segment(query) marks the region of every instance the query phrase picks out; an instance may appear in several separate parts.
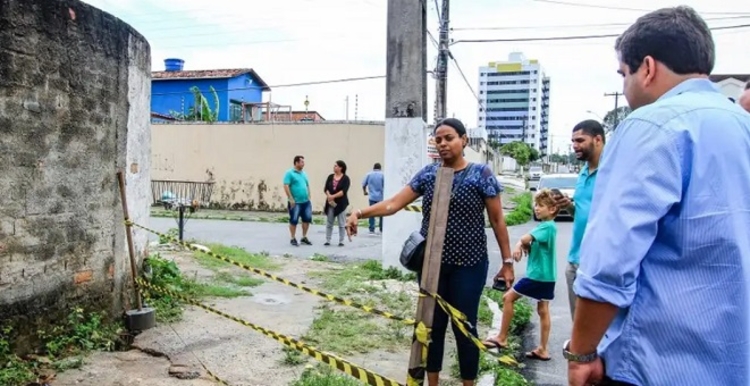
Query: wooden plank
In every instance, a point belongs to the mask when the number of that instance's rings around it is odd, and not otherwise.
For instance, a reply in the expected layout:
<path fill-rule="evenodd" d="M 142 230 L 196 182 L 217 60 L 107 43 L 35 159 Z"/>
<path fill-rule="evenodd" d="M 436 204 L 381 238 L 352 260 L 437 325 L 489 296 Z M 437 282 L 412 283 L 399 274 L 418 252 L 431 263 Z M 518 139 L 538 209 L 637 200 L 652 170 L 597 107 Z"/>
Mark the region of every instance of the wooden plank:
<path fill-rule="evenodd" d="M 451 198 L 454 170 L 450 168 L 440 167 L 437 172 L 429 222 L 428 234 L 426 239 L 425 252 L 421 278 L 421 287 L 431 293 L 437 293 L 444 241 L 446 232 L 449 208 Z M 409 375 L 420 385 L 424 384 L 425 370 L 421 363 L 423 345 L 415 339 L 412 344 L 409 366 Z M 431 328 L 435 309 L 435 299 L 428 297 L 419 297 L 415 321 L 424 323 L 426 327 Z"/>

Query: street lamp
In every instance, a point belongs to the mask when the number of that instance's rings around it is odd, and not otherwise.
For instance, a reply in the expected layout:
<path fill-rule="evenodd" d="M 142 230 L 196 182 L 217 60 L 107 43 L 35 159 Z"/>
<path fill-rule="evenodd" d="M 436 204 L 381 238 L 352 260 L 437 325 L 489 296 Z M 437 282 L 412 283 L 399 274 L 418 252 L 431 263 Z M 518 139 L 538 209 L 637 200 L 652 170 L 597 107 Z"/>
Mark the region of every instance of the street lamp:
<path fill-rule="evenodd" d="M 604 118 L 603 118 L 598 114 L 590 110 L 585 111 L 589 114 L 593 115 L 598 118 L 603 122 L 604 122 Z"/>

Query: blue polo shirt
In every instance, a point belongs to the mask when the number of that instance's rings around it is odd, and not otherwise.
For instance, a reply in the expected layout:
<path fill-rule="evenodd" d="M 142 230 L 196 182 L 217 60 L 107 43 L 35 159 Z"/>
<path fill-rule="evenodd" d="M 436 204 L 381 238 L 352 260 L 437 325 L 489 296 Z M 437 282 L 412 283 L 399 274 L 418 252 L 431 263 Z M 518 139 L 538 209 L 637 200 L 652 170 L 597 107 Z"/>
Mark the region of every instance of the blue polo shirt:
<path fill-rule="evenodd" d="M 580 254 L 580 249 L 589 216 L 597 173 L 597 169 L 590 173 L 589 172 L 588 162 L 581 169 L 576 185 L 573 199 L 575 207 L 571 246 L 568 257 L 568 261 L 573 264 L 579 264 Z"/>

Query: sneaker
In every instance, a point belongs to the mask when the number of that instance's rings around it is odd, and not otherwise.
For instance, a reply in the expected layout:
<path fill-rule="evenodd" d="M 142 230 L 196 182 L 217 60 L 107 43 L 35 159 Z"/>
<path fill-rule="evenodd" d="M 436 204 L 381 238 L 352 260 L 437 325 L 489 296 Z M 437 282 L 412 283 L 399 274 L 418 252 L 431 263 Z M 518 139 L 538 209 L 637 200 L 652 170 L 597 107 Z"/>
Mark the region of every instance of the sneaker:
<path fill-rule="evenodd" d="M 296 239 L 291 239 L 290 244 L 293 246 L 297 246 L 299 245 Z"/>
<path fill-rule="evenodd" d="M 326 242 L 325 241 L 324 246 L 330 246 L 330 242 Z"/>
<path fill-rule="evenodd" d="M 344 245 L 343 241 L 342 243 L 341 241 L 338 245 L 339 247 L 343 247 Z"/>
<path fill-rule="evenodd" d="M 303 244 L 307 245 L 311 245 L 313 244 L 309 241 L 307 237 L 304 237 L 299 241 Z"/>
<path fill-rule="evenodd" d="M 370 230 L 369 233 L 370 235 L 374 235 L 376 234 L 375 230 Z"/>

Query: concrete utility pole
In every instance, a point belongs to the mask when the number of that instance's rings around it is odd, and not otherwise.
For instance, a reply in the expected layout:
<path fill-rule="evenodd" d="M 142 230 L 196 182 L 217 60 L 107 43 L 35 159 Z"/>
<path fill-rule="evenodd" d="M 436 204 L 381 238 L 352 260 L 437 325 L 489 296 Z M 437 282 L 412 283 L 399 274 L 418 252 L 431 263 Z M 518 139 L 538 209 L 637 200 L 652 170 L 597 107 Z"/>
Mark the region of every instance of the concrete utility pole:
<path fill-rule="evenodd" d="M 436 123 L 447 116 L 447 79 L 448 61 L 450 57 L 449 44 L 449 0 L 443 0 L 440 15 L 439 48 L 436 72 L 436 102 L 435 121 Z"/>
<path fill-rule="evenodd" d="M 426 79 L 426 8 L 422 1 L 406 0 L 388 0 L 387 21 L 387 48 L 385 136 L 383 168 L 385 180 L 384 195 L 389 197 L 397 193 L 427 162 L 427 143 L 425 118 L 427 114 Z M 382 240 L 382 262 L 384 267 L 401 267 L 399 260 L 401 249 L 406 238 L 413 231 L 419 229 L 421 222 L 421 215 L 410 212 L 402 211 L 385 219 Z"/>
<path fill-rule="evenodd" d="M 615 93 L 605 93 L 604 96 L 607 97 L 613 97 L 615 98 L 614 107 L 614 115 L 615 113 L 613 127 L 610 128 L 610 130 L 614 130 L 617 126 L 619 123 L 619 114 L 618 110 L 619 104 L 619 97 L 624 95 L 618 92 L 613 92 Z"/>

